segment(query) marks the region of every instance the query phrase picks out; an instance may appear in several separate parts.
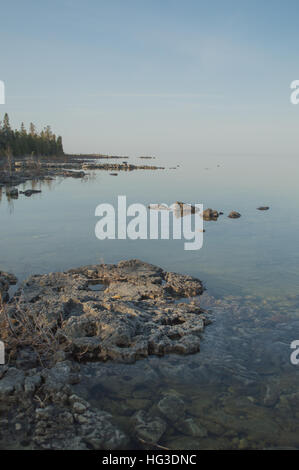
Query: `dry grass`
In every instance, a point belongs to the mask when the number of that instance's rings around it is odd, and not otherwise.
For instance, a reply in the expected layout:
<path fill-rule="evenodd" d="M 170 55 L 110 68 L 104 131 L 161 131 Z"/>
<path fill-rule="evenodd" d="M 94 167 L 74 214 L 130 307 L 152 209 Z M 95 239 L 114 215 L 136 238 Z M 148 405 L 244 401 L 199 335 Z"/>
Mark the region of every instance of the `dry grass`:
<path fill-rule="evenodd" d="M 50 327 L 48 320 L 44 314 L 32 315 L 29 310 L 20 302 L 12 304 L 6 304 L 0 301 L 0 323 L 1 339 L 5 345 L 8 362 L 13 362 L 17 357 L 18 350 L 25 348 L 31 348 L 38 356 L 42 366 L 51 364 L 54 354 L 61 350 L 67 350 L 70 342 L 60 329 L 60 322 L 53 322 Z"/>

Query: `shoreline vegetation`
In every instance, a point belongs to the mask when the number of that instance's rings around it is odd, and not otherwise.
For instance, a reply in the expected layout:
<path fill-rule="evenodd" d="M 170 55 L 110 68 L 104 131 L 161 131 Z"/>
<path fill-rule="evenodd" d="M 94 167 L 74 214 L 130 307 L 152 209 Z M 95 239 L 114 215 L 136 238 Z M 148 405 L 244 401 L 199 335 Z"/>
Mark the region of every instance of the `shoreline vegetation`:
<path fill-rule="evenodd" d="M 68 154 L 64 153 L 62 141 L 62 137 L 53 134 L 50 126 L 46 126 L 39 134 L 34 124 L 30 123 L 29 131 L 27 131 L 23 122 L 19 130 L 13 130 L 11 127 L 8 114 L 5 114 L 2 122 L 0 122 L 0 188 L 4 186 L 7 188 L 6 194 L 10 198 L 17 198 L 19 194 L 17 186 L 31 180 L 37 181 L 41 180 L 50 180 L 58 176 L 78 178 L 85 178 L 88 174 L 84 170 L 96 170 L 111 171 L 110 175 L 115 176 L 121 171 L 148 170 L 164 170 L 165 168 L 161 166 L 140 164 L 140 165 L 128 163 L 129 156 L 110 155 L 106 155 L 98 153 L 88 154 Z M 122 162 L 111 162 L 107 163 L 100 162 L 100 160 L 122 160 Z M 149 159 L 156 157 L 138 157 Z M 27 193 L 28 196 L 32 194 Z"/>

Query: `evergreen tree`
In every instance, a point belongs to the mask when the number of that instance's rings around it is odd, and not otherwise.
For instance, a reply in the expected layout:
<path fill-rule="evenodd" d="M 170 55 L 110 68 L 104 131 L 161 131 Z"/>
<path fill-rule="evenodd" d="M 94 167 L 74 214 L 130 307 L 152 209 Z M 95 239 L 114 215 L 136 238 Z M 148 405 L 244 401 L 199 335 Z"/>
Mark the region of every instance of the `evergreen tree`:
<path fill-rule="evenodd" d="M 3 123 L 3 129 L 4 135 L 9 135 L 11 133 L 11 129 L 10 124 L 9 117 L 7 113 L 5 113 Z"/>
<path fill-rule="evenodd" d="M 29 131 L 28 133 L 23 122 L 21 124 L 20 130 L 12 130 L 11 128 L 8 114 L 6 113 L 3 118 L 3 122 L 0 121 L 0 158 L 6 155 L 8 149 L 12 156 L 19 157 L 27 155 L 47 156 L 56 155 L 63 155 L 63 149 L 62 140 L 61 136 L 57 137 L 53 134 L 50 126 L 46 126 L 38 135 L 34 124 L 30 123 Z"/>

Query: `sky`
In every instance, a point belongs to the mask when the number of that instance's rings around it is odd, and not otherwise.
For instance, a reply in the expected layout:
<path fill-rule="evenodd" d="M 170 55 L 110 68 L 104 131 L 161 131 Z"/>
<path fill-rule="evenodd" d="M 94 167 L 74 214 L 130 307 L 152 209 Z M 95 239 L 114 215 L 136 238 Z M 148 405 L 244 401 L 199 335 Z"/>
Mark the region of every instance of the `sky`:
<path fill-rule="evenodd" d="M 168 153 L 255 155 L 297 155 L 299 148 L 299 107 L 290 103 L 290 83 L 299 78 L 299 31 L 298 24 L 299 0 L 204 0 L 44 0 L 14 0 L 6 1 L 0 0 L 1 12 L 0 43 L 0 79 L 5 82 L 6 104 L 0 106 L 0 117 L 8 111 L 13 128 L 33 121 L 40 129 L 49 123 L 54 132 L 62 135 L 65 152 L 95 152 L 124 155 L 148 155 Z"/>

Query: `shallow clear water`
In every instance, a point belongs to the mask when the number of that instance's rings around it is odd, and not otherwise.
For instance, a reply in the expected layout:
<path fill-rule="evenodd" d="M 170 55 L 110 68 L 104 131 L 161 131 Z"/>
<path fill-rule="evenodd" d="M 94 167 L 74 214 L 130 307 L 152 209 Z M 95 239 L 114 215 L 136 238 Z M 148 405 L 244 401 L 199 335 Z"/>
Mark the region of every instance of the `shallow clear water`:
<path fill-rule="evenodd" d="M 170 270 L 194 275 L 204 281 L 207 290 L 200 300 L 201 304 L 211 310 L 213 322 L 204 332 L 200 354 L 186 357 L 150 358 L 130 366 L 107 365 L 111 379 L 103 382 L 94 365 L 86 366 L 86 377 L 82 391 L 95 405 L 112 411 L 123 428 L 128 426 L 128 417 L 141 407 L 155 413 L 158 402 L 166 392 L 177 395 L 185 401 L 187 415 L 206 429 L 206 436 L 193 436 L 180 426 L 171 423 L 159 444 L 172 448 L 240 448 L 299 447 L 298 405 L 299 367 L 290 363 L 290 343 L 299 337 L 299 302 L 298 281 L 299 269 L 298 234 L 299 225 L 298 188 L 299 164 L 295 157 L 220 157 L 171 155 L 152 160 L 153 164 L 165 164 L 167 168 L 180 164 L 175 170 L 120 172 L 116 178 L 103 171 L 95 171 L 84 181 L 61 179 L 35 185 L 43 191 L 29 198 L 22 195 L 16 200 L 8 201 L 3 190 L 0 208 L 1 233 L 0 242 L 0 267 L 17 275 L 20 280 L 33 273 L 44 273 L 92 263 L 117 262 L 122 259 L 138 258 Z M 183 241 L 117 240 L 98 241 L 94 233 L 97 220 L 94 214 L 96 206 L 101 202 L 117 203 L 117 195 L 126 195 L 128 203 L 172 203 L 178 200 L 190 203 L 203 203 L 205 208 L 209 207 L 225 212 L 216 222 L 205 222 L 204 245 L 200 251 L 184 251 Z M 242 213 L 241 219 L 233 220 L 225 217 L 231 209 Z M 255 209 L 262 205 L 270 205 L 270 211 L 260 212 Z M 138 445 L 132 437 L 131 447 Z"/>

